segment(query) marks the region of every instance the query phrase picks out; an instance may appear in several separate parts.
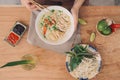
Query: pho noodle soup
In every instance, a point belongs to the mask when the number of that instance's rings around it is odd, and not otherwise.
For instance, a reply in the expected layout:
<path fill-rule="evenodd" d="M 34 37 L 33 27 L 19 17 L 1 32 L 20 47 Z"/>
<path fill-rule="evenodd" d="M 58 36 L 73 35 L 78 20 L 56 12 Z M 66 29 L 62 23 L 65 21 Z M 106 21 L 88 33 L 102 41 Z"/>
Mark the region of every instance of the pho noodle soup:
<path fill-rule="evenodd" d="M 40 19 L 40 23 L 39 26 L 40 24 L 39 28 L 40 26 L 40 31 L 46 40 L 48 40 L 54 42 L 62 39 L 62 37 L 63 39 L 66 32 L 70 27 L 71 23 L 70 21 L 70 17 L 65 13 L 61 10 L 56 10 L 52 9 L 51 11 L 47 11 L 45 14 L 44 13 Z"/>

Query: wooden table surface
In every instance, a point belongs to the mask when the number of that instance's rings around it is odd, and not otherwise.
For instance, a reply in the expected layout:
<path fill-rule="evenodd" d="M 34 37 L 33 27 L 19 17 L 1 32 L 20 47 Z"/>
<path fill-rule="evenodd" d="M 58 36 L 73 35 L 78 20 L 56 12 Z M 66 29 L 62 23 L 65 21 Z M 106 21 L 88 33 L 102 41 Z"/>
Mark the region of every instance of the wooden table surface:
<path fill-rule="evenodd" d="M 67 71 L 65 65 L 65 55 L 50 51 L 37 47 L 30 45 L 26 40 L 28 31 L 25 34 L 18 45 L 16 47 L 12 47 L 9 45 L 3 40 L 8 32 L 15 22 L 16 21 L 20 21 L 27 25 L 29 25 L 30 16 L 30 12 L 24 7 L 20 6 L 12 7 L 6 7 L 0 6 L 0 65 L 2 65 L 6 63 L 6 62 L 20 60 L 21 57 L 26 54 L 34 54 L 38 56 L 39 56 L 39 63 L 36 68 L 30 71 L 26 71 L 21 68 L 21 66 L 10 67 L 2 69 L 0 69 L 0 80 L 75 80 L 75 79 L 71 77 L 69 73 Z M 116 39 L 112 40 L 111 41 L 112 37 L 110 39 L 111 42 L 115 40 L 116 42 L 112 43 L 114 44 L 118 44 L 118 46 L 112 47 L 113 46 L 109 44 L 107 44 L 106 48 L 103 44 L 103 48 L 100 46 L 97 45 L 102 42 L 99 42 L 99 39 L 104 39 L 100 41 L 104 42 L 108 42 L 105 40 L 109 40 L 109 38 L 105 39 L 107 38 L 98 37 L 100 36 L 97 34 L 98 36 L 93 44 L 96 45 L 96 46 L 100 52 L 103 61 L 101 72 L 94 78 L 90 80 L 120 80 L 120 50 L 119 52 L 120 46 L 120 40 L 118 35 L 117 34 Z M 94 29 L 96 21 L 104 17 L 110 17 L 116 19 L 117 22 L 120 22 L 120 7 L 108 6 L 110 7 L 91 7 L 87 6 L 89 7 L 82 7 L 80 11 L 80 17 L 81 17 L 88 21 L 88 24 L 85 26 L 81 26 L 81 36 L 84 43 L 89 43 L 89 40 L 88 40 L 90 32 L 96 30 Z M 110 53 L 105 53 L 105 49 L 109 48 L 107 47 L 111 47 L 114 49 L 114 52 L 110 52 L 107 50 Z M 119 29 L 118 32 L 120 32 Z"/>

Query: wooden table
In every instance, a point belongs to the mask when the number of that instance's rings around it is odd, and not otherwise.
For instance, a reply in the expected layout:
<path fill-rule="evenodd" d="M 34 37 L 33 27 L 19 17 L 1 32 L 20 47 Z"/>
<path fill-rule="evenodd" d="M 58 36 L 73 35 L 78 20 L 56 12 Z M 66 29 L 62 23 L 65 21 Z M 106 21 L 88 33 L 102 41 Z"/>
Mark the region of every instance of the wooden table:
<path fill-rule="evenodd" d="M 30 17 L 30 13 L 25 7 L 19 6 L 6 7 L 0 6 L 0 65 L 2 65 L 6 63 L 6 62 L 20 60 L 21 57 L 26 54 L 34 54 L 39 56 L 39 63 L 36 68 L 30 71 L 26 71 L 21 68 L 21 66 L 12 67 L 1 69 L 0 70 L 0 80 L 76 80 L 70 76 L 66 69 L 65 64 L 65 55 L 43 49 L 33 46 L 27 43 L 26 39 L 27 37 L 27 31 L 25 34 L 18 45 L 16 47 L 12 47 L 9 45 L 3 40 L 9 30 L 15 22 L 16 21 L 20 21 L 28 25 L 29 23 Z M 114 19 L 115 15 L 117 17 L 115 18 L 117 22 L 120 22 L 120 18 L 119 20 L 120 14 L 120 7 L 91 7 L 87 6 L 89 7 L 82 7 L 80 11 L 80 16 L 88 21 L 88 24 L 85 26 L 81 26 L 81 36 L 84 41 L 82 42 L 87 43 L 89 43 L 88 38 L 89 38 L 89 34 L 86 34 L 91 32 L 91 30 L 96 30 L 92 27 L 95 27 L 95 24 L 97 20 L 104 16 L 112 16 Z M 101 72 L 94 78 L 91 80 L 120 80 L 120 50 L 119 52 L 120 47 L 119 46 L 117 47 L 116 45 L 115 50 L 117 50 L 113 53 L 105 53 L 104 49 L 101 50 L 101 47 L 97 46 L 98 42 L 97 43 L 95 40 L 94 45 L 96 45 L 100 52 L 102 57 L 103 62 L 102 67 L 103 65 Z M 117 39 L 115 43 L 116 44 L 120 45 L 120 41 Z M 85 30 L 86 32 L 86 29 L 90 29 L 84 34 L 83 33 Z M 100 37 L 98 38 L 96 38 L 96 40 L 100 38 L 102 38 Z M 107 12 L 109 11 L 110 13 Z"/>

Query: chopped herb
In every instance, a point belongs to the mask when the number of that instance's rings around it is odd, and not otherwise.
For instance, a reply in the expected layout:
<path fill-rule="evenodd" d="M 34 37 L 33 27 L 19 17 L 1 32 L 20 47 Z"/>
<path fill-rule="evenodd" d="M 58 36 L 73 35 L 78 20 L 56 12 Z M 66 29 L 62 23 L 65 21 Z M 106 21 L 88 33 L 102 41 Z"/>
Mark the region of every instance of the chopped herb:
<path fill-rule="evenodd" d="M 63 11 L 59 10 L 58 10 L 61 14 Z"/>
<path fill-rule="evenodd" d="M 46 38 L 45 34 L 43 37 Z"/>
<path fill-rule="evenodd" d="M 48 29 L 51 30 L 50 26 Z"/>
<path fill-rule="evenodd" d="M 49 26 L 46 24 L 45 26 L 48 28 Z"/>
<path fill-rule="evenodd" d="M 52 28 L 53 30 L 57 30 L 57 28 L 55 24 Z"/>
<path fill-rule="evenodd" d="M 51 19 L 49 15 L 47 18 L 50 19 Z"/>
<path fill-rule="evenodd" d="M 52 9 L 51 12 L 54 12 L 56 10 Z"/>
<path fill-rule="evenodd" d="M 48 18 L 49 21 L 52 21 L 50 20 L 52 19 Z"/>
<path fill-rule="evenodd" d="M 42 20 L 45 16 L 45 13 L 42 18 Z"/>
<path fill-rule="evenodd" d="M 52 32 L 52 29 L 49 27 L 48 29 Z"/>
<path fill-rule="evenodd" d="M 43 23 L 40 23 L 41 26 L 43 26 Z"/>

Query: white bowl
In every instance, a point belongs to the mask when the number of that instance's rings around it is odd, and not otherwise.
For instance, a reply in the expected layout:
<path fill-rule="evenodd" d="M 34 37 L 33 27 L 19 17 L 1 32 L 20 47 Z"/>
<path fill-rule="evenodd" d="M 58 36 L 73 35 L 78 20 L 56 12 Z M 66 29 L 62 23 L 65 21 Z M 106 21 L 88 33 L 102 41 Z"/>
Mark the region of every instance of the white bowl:
<path fill-rule="evenodd" d="M 71 38 L 73 34 L 75 29 L 74 28 L 74 20 L 72 15 L 66 8 L 59 6 L 49 6 L 48 9 L 50 10 L 54 9 L 55 10 L 61 10 L 65 13 L 70 17 L 70 21 L 71 23 L 70 28 L 65 32 L 67 33 L 65 33 L 63 38 L 59 40 L 54 42 L 52 41 L 50 41 L 44 38 L 44 37 L 40 31 L 39 22 L 40 24 L 40 18 L 45 14 L 47 10 L 45 9 L 42 10 L 38 15 L 35 23 L 35 27 L 37 34 L 42 41 L 48 44 L 53 45 L 58 45 L 62 44 L 66 42 Z"/>

